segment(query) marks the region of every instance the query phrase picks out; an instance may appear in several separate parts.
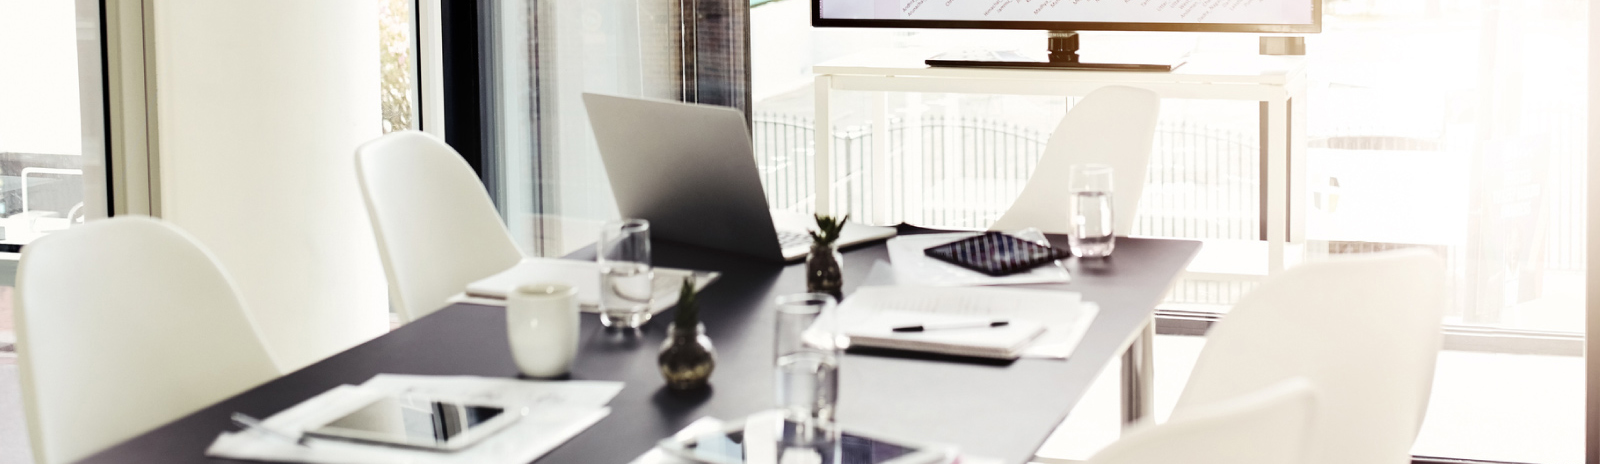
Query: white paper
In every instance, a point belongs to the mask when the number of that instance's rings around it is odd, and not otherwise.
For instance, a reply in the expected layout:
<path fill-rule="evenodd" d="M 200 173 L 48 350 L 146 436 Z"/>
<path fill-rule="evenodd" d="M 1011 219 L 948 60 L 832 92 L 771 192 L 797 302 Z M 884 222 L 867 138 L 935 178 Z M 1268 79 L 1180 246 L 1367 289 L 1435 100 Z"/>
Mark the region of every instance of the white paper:
<path fill-rule="evenodd" d="M 1070 282 L 1070 274 L 1060 262 L 1038 266 L 1028 271 L 999 277 L 991 276 L 940 260 L 926 256 L 925 249 L 980 235 L 977 231 L 958 233 L 907 235 L 898 236 L 887 241 L 887 249 L 898 282 L 905 285 L 946 286 L 1007 285 Z M 1022 239 L 1037 242 L 1045 241 L 1043 235 L 1034 228 L 1011 234 Z"/>
<path fill-rule="evenodd" d="M 859 288 L 838 307 L 838 323 L 845 333 L 850 334 L 850 326 L 889 317 L 897 324 L 906 323 L 919 314 L 925 316 L 928 322 L 947 322 L 960 319 L 975 320 L 1006 319 L 1017 325 L 1036 324 L 1044 326 L 1044 332 L 1033 339 L 1022 352 L 1022 357 L 1064 359 L 1070 356 L 1098 313 L 1098 304 L 1082 301 L 1080 293 L 1045 290 L 987 287 L 863 286 Z M 968 330 L 977 334 L 1005 328 Z"/>
<path fill-rule="evenodd" d="M 621 382 L 571 381 L 526 381 L 511 379 L 462 376 L 419 376 L 382 374 L 359 386 L 343 386 L 322 394 L 263 420 L 264 427 L 293 434 L 320 426 L 366 404 L 375 396 L 410 393 L 457 400 L 475 400 L 518 408 L 527 407 L 529 413 L 506 428 L 465 449 L 449 453 L 312 438 L 303 446 L 262 431 L 249 430 L 222 433 L 206 452 L 208 456 L 250 460 L 339 464 L 389 463 L 446 464 L 469 463 L 477 464 L 522 463 L 533 461 L 605 417 L 610 411 L 605 405 L 623 388 Z"/>
<path fill-rule="evenodd" d="M 516 286 L 530 283 L 543 282 L 563 283 L 577 288 L 580 307 L 584 312 L 598 313 L 599 293 L 599 268 L 597 262 L 547 258 L 526 258 L 512 268 L 468 284 L 464 292 L 451 298 L 450 302 L 504 306 L 507 293 Z M 688 270 L 656 267 L 654 271 L 654 294 L 651 304 L 652 315 L 675 306 L 683 278 L 694 277 L 697 292 L 721 276 L 718 272 Z"/>

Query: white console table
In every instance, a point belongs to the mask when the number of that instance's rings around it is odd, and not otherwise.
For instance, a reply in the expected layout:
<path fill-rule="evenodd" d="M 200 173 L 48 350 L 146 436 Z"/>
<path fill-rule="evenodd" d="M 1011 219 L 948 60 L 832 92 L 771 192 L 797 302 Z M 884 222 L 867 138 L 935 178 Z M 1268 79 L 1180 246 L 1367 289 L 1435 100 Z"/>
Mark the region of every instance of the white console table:
<path fill-rule="evenodd" d="M 826 215 L 831 209 L 830 149 L 833 136 L 830 111 L 832 91 L 915 92 L 1069 96 L 1081 96 L 1105 85 L 1123 85 L 1151 89 L 1165 98 L 1259 101 L 1261 106 L 1262 219 L 1260 232 L 1267 244 L 1267 274 L 1277 273 L 1285 267 L 1285 244 L 1304 240 L 1305 179 L 1304 106 L 1306 87 L 1305 57 L 1245 55 L 1210 56 L 1197 55 L 1173 72 L 1145 72 L 929 67 L 922 61 L 937 51 L 896 49 L 865 52 L 815 65 L 815 210 Z M 886 105 L 880 97 L 874 111 L 872 160 L 876 176 L 888 176 Z M 874 182 L 873 201 L 887 203 L 890 193 L 885 181 Z M 885 217 L 875 217 L 872 222 L 881 222 Z"/>

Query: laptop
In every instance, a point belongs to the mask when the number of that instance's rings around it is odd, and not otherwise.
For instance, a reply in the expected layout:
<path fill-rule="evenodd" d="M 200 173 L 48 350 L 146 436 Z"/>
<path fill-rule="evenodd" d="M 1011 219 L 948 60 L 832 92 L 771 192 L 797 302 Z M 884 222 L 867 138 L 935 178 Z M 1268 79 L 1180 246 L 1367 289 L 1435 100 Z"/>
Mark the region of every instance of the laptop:
<path fill-rule="evenodd" d="M 583 98 L 595 137 L 621 216 L 649 220 L 652 237 L 773 260 L 798 261 L 807 255 L 812 241 L 806 231 L 816 227 L 811 215 L 769 209 L 760 179 L 744 114 L 726 107 L 585 93 Z M 849 222 L 836 243 L 842 247 L 895 236 L 895 228 L 870 226 Z"/>

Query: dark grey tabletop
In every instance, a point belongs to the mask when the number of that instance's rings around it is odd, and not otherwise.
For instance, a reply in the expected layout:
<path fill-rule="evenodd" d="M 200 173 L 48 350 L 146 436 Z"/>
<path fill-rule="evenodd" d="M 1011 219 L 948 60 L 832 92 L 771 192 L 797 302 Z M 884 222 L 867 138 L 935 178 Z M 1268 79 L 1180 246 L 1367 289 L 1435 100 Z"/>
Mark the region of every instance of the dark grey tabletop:
<path fill-rule="evenodd" d="M 1081 292 L 1102 309 L 1074 355 L 1068 361 L 1025 359 L 1009 363 L 970 363 L 929 356 L 851 353 L 841 361 L 839 423 L 892 436 L 959 445 L 966 453 L 1025 463 L 1103 370 L 1139 333 L 1172 282 L 1201 247 L 1194 241 L 1119 238 L 1114 256 L 1106 260 L 1069 260 L 1073 283 L 1035 286 Z M 771 364 L 772 302 L 776 296 L 804 291 L 803 265 L 781 265 L 703 249 L 657 242 L 653 261 L 661 266 L 721 271 L 723 276 L 702 293 L 702 318 L 719 355 L 710 393 L 680 397 L 665 390 L 654 361 L 671 314 L 658 315 L 637 337 L 604 330 L 593 315 L 583 318 L 580 351 L 573 378 L 625 381 L 625 389 L 610 403 L 612 414 L 537 462 L 544 463 L 627 463 L 651 448 L 655 442 L 705 415 L 731 420 L 773 405 Z M 340 384 L 358 384 L 379 373 L 500 376 L 517 376 L 507 345 L 504 312 L 501 308 L 458 304 L 441 310 L 383 336 L 190 415 L 88 458 L 89 463 L 165 463 L 210 462 L 202 453 L 220 431 L 234 429 L 228 417 L 235 411 L 263 418 Z M 845 251 L 846 295 L 868 274 L 873 262 L 888 259 L 882 242 Z M 902 234 L 923 230 L 902 226 Z"/>

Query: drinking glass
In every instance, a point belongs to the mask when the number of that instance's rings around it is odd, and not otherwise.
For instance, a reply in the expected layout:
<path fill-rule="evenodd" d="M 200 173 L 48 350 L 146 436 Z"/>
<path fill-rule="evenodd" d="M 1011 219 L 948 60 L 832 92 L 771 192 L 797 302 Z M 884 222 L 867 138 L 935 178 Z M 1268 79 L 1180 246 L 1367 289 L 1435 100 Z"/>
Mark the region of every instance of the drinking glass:
<path fill-rule="evenodd" d="M 653 276 L 648 221 L 641 219 L 625 219 L 607 223 L 602 227 L 596 255 L 600 271 L 600 300 L 601 322 L 605 327 L 626 328 L 636 328 L 651 319 L 650 305 L 653 294 Z"/>
<path fill-rule="evenodd" d="M 835 409 L 838 390 L 838 371 L 840 347 L 834 313 L 836 302 L 832 296 L 824 293 L 804 293 L 779 297 L 776 301 L 777 311 L 775 342 L 776 405 L 784 411 L 786 426 L 783 434 L 786 448 L 809 448 L 832 457 L 831 447 L 826 445 L 836 444 Z"/>
<path fill-rule="evenodd" d="M 1110 166 L 1098 164 L 1082 164 L 1070 166 L 1068 180 L 1070 193 L 1068 242 L 1070 250 L 1074 255 L 1085 258 L 1102 258 L 1110 255 L 1114 247 L 1113 171 Z"/>

